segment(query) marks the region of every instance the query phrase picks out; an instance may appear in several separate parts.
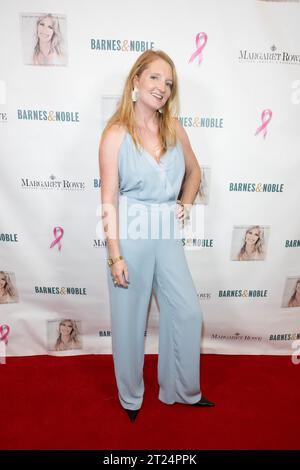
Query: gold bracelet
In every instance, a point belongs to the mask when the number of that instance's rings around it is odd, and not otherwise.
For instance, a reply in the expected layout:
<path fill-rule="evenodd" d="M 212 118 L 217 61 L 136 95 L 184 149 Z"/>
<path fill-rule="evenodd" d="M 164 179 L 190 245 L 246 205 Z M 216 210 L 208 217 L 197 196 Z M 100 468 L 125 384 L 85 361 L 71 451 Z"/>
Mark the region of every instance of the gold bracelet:
<path fill-rule="evenodd" d="M 118 261 L 123 259 L 123 257 L 121 254 L 120 256 L 113 258 L 109 258 L 107 261 L 109 267 L 111 266 Z"/>

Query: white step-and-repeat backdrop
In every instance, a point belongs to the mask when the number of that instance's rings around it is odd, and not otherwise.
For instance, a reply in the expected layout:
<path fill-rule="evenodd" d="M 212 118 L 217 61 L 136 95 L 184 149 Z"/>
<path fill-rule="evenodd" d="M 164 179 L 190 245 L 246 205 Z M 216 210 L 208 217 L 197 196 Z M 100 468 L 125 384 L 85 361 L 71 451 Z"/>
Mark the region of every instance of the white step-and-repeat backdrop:
<path fill-rule="evenodd" d="M 121 1 L 75 0 L 2 0 L 0 6 L 0 135 L 1 149 L 0 172 L 0 356 L 46 355 L 111 354 L 110 317 L 106 270 L 106 251 L 99 209 L 101 180 L 98 168 L 98 147 L 102 129 L 117 104 L 128 72 L 137 57 L 146 49 L 162 49 L 175 61 L 179 77 L 180 117 L 202 169 L 202 183 L 193 208 L 202 210 L 203 226 L 198 230 L 187 230 L 182 240 L 204 315 L 203 353 L 290 355 L 300 339 L 300 227 L 299 223 L 300 135 L 300 5 L 297 1 L 230 0 L 154 0 L 149 3 L 138 0 Z M 157 353 L 159 309 L 152 295 L 146 334 L 146 353 Z"/>

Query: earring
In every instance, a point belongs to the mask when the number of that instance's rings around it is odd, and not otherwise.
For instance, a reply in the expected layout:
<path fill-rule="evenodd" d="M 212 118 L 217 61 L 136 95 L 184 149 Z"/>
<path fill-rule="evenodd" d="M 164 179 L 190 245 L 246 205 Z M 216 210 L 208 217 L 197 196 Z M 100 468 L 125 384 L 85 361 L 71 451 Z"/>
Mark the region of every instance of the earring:
<path fill-rule="evenodd" d="M 158 111 L 158 112 L 162 114 L 163 112 L 163 108 L 159 108 Z"/>
<path fill-rule="evenodd" d="M 135 102 L 137 101 L 139 97 L 139 93 L 137 87 L 136 89 L 136 85 L 132 91 L 132 101 Z"/>

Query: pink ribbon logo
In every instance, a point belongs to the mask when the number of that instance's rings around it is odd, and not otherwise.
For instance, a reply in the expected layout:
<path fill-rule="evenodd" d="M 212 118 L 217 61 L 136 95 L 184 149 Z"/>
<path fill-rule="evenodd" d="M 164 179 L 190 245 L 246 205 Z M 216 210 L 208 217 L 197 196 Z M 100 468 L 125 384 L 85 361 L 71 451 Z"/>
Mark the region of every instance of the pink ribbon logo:
<path fill-rule="evenodd" d="M 8 339 L 7 338 L 9 334 L 10 330 L 10 327 L 8 325 L 5 324 L 1 325 L 0 326 L 0 341 L 4 341 L 6 345 L 8 343 Z"/>
<path fill-rule="evenodd" d="M 267 126 L 270 121 L 272 117 L 272 111 L 269 109 L 264 109 L 261 116 L 262 124 L 262 125 L 258 127 L 255 133 L 255 136 L 261 132 L 262 130 L 263 132 L 263 138 L 265 138 L 267 133 Z"/>
<path fill-rule="evenodd" d="M 55 227 L 53 231 L 55 239 L 52 243 L 51 242 L 50 248 L 54 247 L 57 243 L 58 246 L 58 249 L 61 250 L 61 245 L 60 241 L 63 236 L 64 232 L 63 228 L 61 227 Z"/>
<path fill-rule="evenodd" d="M 196 41 L 196 50 L 191 56 L 189 60 L 189 63 L 193 62 L 196 57 L 199 56 L 198 59 L 198 65 L 200 65 L 203 59 L 202 52 L 206 44 L 207 40 L 207 35 L 205 32 L 201 32 L 196 35 L 195 43 Z"/>

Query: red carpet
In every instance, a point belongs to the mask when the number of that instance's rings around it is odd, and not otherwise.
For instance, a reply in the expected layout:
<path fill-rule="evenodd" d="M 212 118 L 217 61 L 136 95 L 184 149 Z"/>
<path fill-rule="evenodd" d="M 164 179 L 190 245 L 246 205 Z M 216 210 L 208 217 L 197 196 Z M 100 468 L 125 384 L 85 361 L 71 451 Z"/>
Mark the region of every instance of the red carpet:
<path fill-rule="evenodd" d="M 89 356 L 65 357 L 40 356 L 20 358 L 7 358 L 7 363 L 0 366 L 1 411 L 0 449 L 225 449 L 299 449 L 300 385 L 300 365 L 293 365 L 290 357 L 270 356 L 242 356 L 202 355 L 202 385 L 204 396 L 217 403 L 215 408 L 196 408 L 180 404 L 165 405 L 158 400 L 157 367 L 157 355 L 145 355 L 145 393 L 143 407 L 135 423 L 131 423 L 119 404 L 114 378 L 112 356 Z"/>

